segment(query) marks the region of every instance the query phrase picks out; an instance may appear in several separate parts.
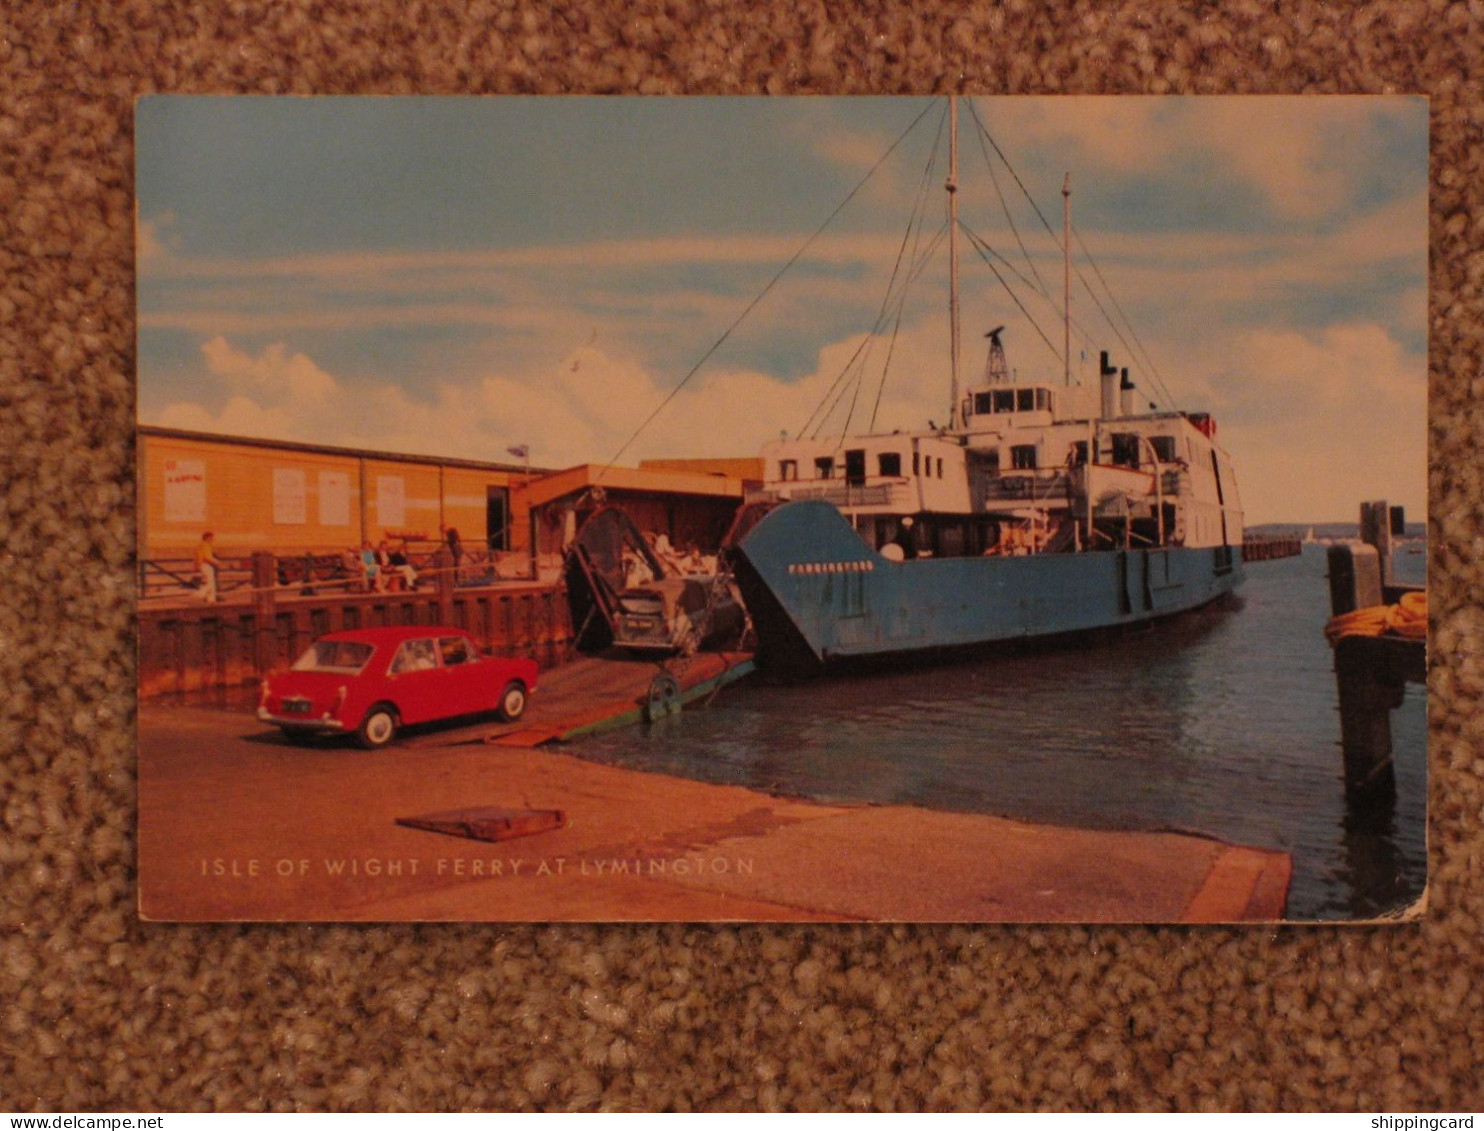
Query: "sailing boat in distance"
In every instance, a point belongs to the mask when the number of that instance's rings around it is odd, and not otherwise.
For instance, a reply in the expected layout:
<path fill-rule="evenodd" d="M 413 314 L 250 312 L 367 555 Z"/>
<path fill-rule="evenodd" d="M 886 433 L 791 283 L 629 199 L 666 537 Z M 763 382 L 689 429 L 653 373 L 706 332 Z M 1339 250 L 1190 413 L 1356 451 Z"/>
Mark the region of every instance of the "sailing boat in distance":
<path fill-rule="evenodd" d="M 725 549 L 757 633 L 759 662 L 776 668 L 815 670 L 856 660 L 921 657 L 946 649 L 1058 636 L 1144 622 L 1199 608 L 1240 585 L 1243 518 L 1234 470 L 1209 414 L 1141 407 L 1130 375 L 1103 351 L 1096 384 L 1074 384 L 1070 374 L 1071 332 L 1070 178 L 1063 184 L 1063 380 L 1021 380 L 1007 363 L 1002 326 L 989 332 L 986 364 L 980 381 L 964 389 L 960 379 L 958 264 L 958 104 L 950 97 L 948 205 L 950 407 L 947 424 L 916 431 L 783 439 L 763 447 L 764 486 L 738 514 Z"/>

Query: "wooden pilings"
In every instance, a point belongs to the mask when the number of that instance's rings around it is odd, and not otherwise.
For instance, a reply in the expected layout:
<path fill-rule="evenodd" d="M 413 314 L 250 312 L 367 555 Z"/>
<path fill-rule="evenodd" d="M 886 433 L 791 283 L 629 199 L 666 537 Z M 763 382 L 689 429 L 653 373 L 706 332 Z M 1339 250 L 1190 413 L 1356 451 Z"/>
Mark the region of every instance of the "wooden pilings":
<path fill-rule="evenodd" d="M 1340 639 L 1335 646 L 1335 667 L 1340 703 L 1341 740 L 1346 797 L 1353 804 L 1365 805 L 1389 802 L 1395 795 L 1390 712 L 1402 704 L 1406 682 L 1426 682 L 1425 646 L 1419 641 L 1390 637 L 1348 636 Z"/>
<path fill-rule="evenodd" d="M 1334 660 L 1338 692 L 1346 801 L 1355 806 L 1389 805 L 1395 796 L 1390 712 L 1402 703 L 1406 682 L 1426 683 L 1426 641 L 1387 635 L 1344 635 L 1335 642 Z M 1387 505 L 1383 501 L 1361 504 L 1361 532 L 1365 543 L 1329 546 L 1328 559 L 1332 614 L 1336 616 L 1394 603 L 1410 588 L 1391 584 L 1391 539 Z"/>
<path fill-rule="evenodd" d="M 1243 562 L 1265 561 L 1297 556 L 1302 553 L 1302 541 L 1296 537 L 1277 537 L 1273 538 L 1256 538 L 1243 541 L 1241 549 Z"/>

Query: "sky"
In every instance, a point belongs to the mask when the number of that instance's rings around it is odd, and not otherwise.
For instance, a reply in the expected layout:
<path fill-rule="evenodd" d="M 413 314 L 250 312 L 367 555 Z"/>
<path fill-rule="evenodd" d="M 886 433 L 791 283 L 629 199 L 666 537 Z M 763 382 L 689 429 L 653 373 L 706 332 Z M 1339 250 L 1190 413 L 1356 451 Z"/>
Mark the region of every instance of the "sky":
<path fill-rule="evenodd" d="M 947 419 L 950 383 L 946 237 L 947 101 L 927 98 L 418 98 L 148 96 L 136 110 L 140 423 L 218 433 L 500 462 L 524 444 L 535 466 L 752 455 L 778 436 L 914 429 Z M 1352 521 L 1362 500 L 1383 499 L 1426 517 L 1428 105 L 1421 97 L 983 97 L 959 102 L 959 184 L 963 381 L 983 374 L 986 332 L 998 326 L 1018 377 L 1062 381 L 1062 187 L 1069 175 L 1074 246 L 1072 380 L 1094 379 L 1099 350 L 1128 368 L 1148 403 L 1213 414 L 1236 467 L 1248 523 Z"/>

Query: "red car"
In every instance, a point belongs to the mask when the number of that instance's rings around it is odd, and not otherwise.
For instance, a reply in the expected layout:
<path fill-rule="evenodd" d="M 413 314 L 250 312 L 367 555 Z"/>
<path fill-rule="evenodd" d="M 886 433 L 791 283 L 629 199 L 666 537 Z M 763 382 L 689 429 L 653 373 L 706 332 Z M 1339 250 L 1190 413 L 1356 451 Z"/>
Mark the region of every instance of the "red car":
<path fill-rule="evenodd" d="M 364 748 L 378 748 L 391 741 L 401 726 L 495 710 L 508 722 L 520 718 L 538 677 L 533 660 L 483 657 L 470 635 L 456 628 L 413 626 L 377 628 L 333 633 L 317 639 L 288 672 L 263 681 L 258 718 L 281 728 L 291 739 L 317 734 L 353 733 Z"/>

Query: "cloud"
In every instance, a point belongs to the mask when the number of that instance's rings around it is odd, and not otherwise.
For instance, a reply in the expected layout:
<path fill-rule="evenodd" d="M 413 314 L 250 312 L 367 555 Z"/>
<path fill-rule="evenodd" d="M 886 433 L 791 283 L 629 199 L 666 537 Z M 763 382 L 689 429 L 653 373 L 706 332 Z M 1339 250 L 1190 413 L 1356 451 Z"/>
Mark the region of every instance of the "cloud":
<path fill-rule="evenodd" d="M 158 279 L 319 279 L 352 286 L 359 280 L 373 281 L 422 275 L 448 276 L 451 272 L 490 272 L 534 268 L 632 269 L 674 265 L 784 264 L 800 247 L 803 234 L 781 235 L 643 238 L 482 249 L 474 251 L 356 252 L 313 253 L 257 259 L 201 257 L 179 258 L 158 266 Z M 836 263 L 856 261 L 866 251 L 875 256 L 894 254 L 899 237 L 828 234 L 811 243 L 811 259 Z"/>
<path fill-rule="evenodd" d="M 839 434 L 849 413 L 852 433 L 864 431 L 875 415 L 875 430 L 914 429 L 946 414 L 948 379 L 941 315 L 931 315 L 904 329 L 895 342 L 846 338 L 825 346 L 805 376 L 791 383 L 749 367 L 719 367 L 701 372 L 679 391 L 630 356 L 588 344 L 570 350 L 554 364 L 488 369 L 470 381 L 441 381 L 412 395 L 397 382 L 351 383 L 280 343 L 251 354 L 218 335 L 202 346 L 203 383 L 220 382 L 231 394 L 217 411 L 185 400 L 166 405 L 149 423 L 200 431 L 501 462 L 508 446 L 528 443 L 538 467 L 609 462 L 626 445 L 620 462 L 630 466 L 647 457 L 748 456 L 784 431 L 796 436 L 829 405 L 820 435 Z M 1259 329 L 1232 337 L 1212 378 L 1189 380 L 1183 405 L 1216 412 L 1223 442 L 1236 460 L 1250 522 L 1343 520 L 1367 497 L 1405 504 L 1414 517 L 1425 515 L 1426 364 L 1376 323 L 1349 323 L 1307 332 Z M 981 343 L 966 337 L 965 382 L 974 383 L 982 367 Z M 893 366 L 877 408 L 878 382 L 889 347 Z"/>
<path fill-rule="evenodd" d="M 1106 96 L 1077 98 L 980 99 L 976 103 L 977 114 L 1018 165 L 1017 153 L 1033 150 L 1064 170 L 1094 169 L 1100 177 L 1143 177 L 1153 171 L 1176 172 L 1183 167 L 1211 166 L 1210 192 L 1221 193 L 1233 184 L 1248 186 L 1264 200 L 1275 219 L 1294 222 L 1314 221 L 1350 204 L 1369 162 L 1386 159 L 1376 147 L 1378 118 L 1399 119 L 1416 111 L 1416 102 L 1363 96 L 1211 96 L 1196 98 Z"/>
<path fill-rule="evenodd" d="M 304 409 L 327 406 L 337 391 L 336 381 L 302 353 L 290 353 L 282 343 L 270 345 L 259 357 L 253 357 L 234 348 L 219 334 L 203 344 L 202 351 L 208 373 L 221 380 L 225 388 L 244 390 L 261 402 L 273 405 L 291 402 Z"/>
<path fill-rule="evenodd" d="M 810 375 L 791 383 L 749 368 L 720 369 L 699 376 L 679 390 L 666 386 L 636 360 L 585 344 L 551 365 L 485 373 L 468 382 L 439 381 L 415 397 L 396 382 L 353 383 L 332 375 L 303 353 L 274 343 L 254 355 L 217 335 L 202 346 L 203 384 L 227 389 L 230 395 L 215 412 L 195 401 L 171 401 L 146 421 L 163 427 L 328 445 L 500 461 L 507 446 L 529 443 L 535 464 L 549 466 L 607 462 L 624 449 L 622 463 L 663 456 L 749 456 L 784 430 L 796 432 L 824 401 L 835 405 L 824 434 L 842 429 L 853 400 L 852 432 L 864 429 L 873 413 L 887 342 L 873 340 L 869 365 L 847 368 L 861 340 L 837 342 L 822 350 Z M 878 429 L 918 427 L 947 399 L 946 371 L 925 359 L 939 351 L 922 330 L 901 336 L 894 357 L 901 372 L 940 372 L 943 378 L 920 388 L 892 381 L 879 409 Z M 858 396 L 851 380 L 860 373 Z"/>
<path fill-rule="evenodd" d="M 1317 522 L 1352 519 L 1363 499 L 1384 499 L 1407 506 L 1413 520 L 1426 515 L 1426 357 L 1408 350 L 1380 325 L 1352 322 L 1309 332 L 1254 330 L 1231 341 L 1226 368 L 1200 386 L 1203 405 L 1216 412 L 1222 441 L 1235 460 L 1250 523 L 1281 521 Z"/>
<path fill-rule="evenodd" d="M 136 225 L 136 261 L 140 270 L 160 268 L 168 256 L 180 246 L 179 238 L 170 234 L 169 230 L 175 221 L 174 213 L 167 211 L 152 219 L 139 219 Z"/>
<path fill-rule="evenodd" d="M 489 372 L 469 382 L 441 382 L 413 397 L 396 382 L 354 383 L 332 376 L 307 356 L 276 343 L 253 355 L 217 335 L 202 346 L 203 385 L 224 388 L 230 394 L 217 411 L 184 399 L 165 405 L 150 422 L 162 426 L 264 438 L 500 461 L 506 446 L 529 443 L 535 463 L 553 466 L 607 461 L 644 423 L 669 393 L 633 359 L 613 356 L 591 345 L 574 349 L 557 364 L 518 372 Z M 703 393 L 701 386 L 682 391 L 631 452 L 630 463 L 644 454 L 751 454 L 762 442 L 738 424 L 750 420 L 774 394 L 794 401 L 804 394 L 759 374 L 742 374 Z M 777 434 L 771 426 L 759 435 Z"/>

